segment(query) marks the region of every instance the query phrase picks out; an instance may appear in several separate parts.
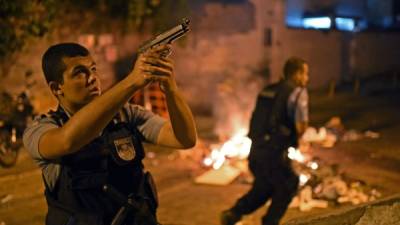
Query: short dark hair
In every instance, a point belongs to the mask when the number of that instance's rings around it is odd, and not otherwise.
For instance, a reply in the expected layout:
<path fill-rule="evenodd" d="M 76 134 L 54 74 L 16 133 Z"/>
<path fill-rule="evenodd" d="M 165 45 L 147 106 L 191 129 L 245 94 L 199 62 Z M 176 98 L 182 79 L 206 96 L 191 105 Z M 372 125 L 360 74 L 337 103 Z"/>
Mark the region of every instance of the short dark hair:
<path fill-rule="evenodd" d="M 55 81 L 61 84 L 63 83 L 63 72 L 65 71 L 66 67 L 63 61 L 63 57 L 89 56 L 89 52 L 86 48 L 76 43 L 61 43 L 52 46 L 47 49 L 42 58 L 42 68 L 47 84 L 51 81 Z"/>
<path fill-rule="evenodd" d="M 308 63 L 303 59 L 298 57 L 290 57 L 286 62 L 283 69 L 284 77 L 286 79 L 291 78 L 294 74 L 295 76 L 296 72 L 304 70 L 303 69 L 303 65 Z"/>

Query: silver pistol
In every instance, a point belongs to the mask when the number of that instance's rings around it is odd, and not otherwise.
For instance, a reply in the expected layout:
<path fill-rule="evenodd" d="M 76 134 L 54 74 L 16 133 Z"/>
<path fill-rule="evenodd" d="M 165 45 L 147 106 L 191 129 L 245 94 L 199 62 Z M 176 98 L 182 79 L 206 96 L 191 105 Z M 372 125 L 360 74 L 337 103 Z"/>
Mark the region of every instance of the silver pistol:
<path fill-rule="evenodd" d="M 153 47 L 158 45 L 171 43 L 176 40 L 185 35 L 189 30 L 189 26 L 190 20 L 186 18 L 184 18 L 181 24 L 178 25 L 158 35 L 152 39 L 147 41 L 139 47 L 138 52 L 140 54 Z"/>

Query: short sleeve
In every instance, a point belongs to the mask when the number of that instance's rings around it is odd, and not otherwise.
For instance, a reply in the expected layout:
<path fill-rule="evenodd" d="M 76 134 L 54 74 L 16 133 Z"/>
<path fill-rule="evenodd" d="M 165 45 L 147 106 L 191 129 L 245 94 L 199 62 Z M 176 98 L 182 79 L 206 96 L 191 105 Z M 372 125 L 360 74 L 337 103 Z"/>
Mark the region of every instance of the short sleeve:
<path fill-rule="evenodd" d="M 31 156 L 41 168 L 45 179 L 48 186 L 51 190 L 54 188 L 55 184 L 60 173 L 60 168 L 61 170 L 60 164 L 54 162 L 57 160 L 51 161 L 47 160 L 42 157 L 39 152 L 39 141 L 43 134 L 50 130 L 58 127 L 57 123 L 52 118 L 44 117 L 36 117 L 33 122 L 24 132 L 23 137 L 23 141 L 25 148 Z"/>
<path fill-rule="evenodd" d="M 309 103 L 309 98 L 308 93 L 306 89 L 302 89 L 302 91 L 301 91 L 297 101 L 295 113 L 295 121 L 298 122 L 308 122 L 309 120 L 309 106 L 308 101 Z"/>
<path fill-rule="evenodd" d="M 23 141 L 25 148 L 29 153 L 34 160 L 38 161 L 39 165 L 43 166 L 42 165 L 44 158 L 40 155 L 39 150 L 39 141 L 43 134 L 50 130 L 58 127 L 57 123 L 51 118 L 46 117 L 42 118 L 40 117 L 36 117 L 33 122 L 24 132 L 23 137 Z"/>
<path fill-rule="evenodd" d="M 128 113 L 128 117 L 131 124 L 136 127 L 143 136 L 147 142 L 153 143 L 157 143 L 158 136 L 162 127 L 166 123 L 166 119 L 158 115 L 157 115 L 141 106 L 129 104 L 129 105 L 125 106 Z"/>

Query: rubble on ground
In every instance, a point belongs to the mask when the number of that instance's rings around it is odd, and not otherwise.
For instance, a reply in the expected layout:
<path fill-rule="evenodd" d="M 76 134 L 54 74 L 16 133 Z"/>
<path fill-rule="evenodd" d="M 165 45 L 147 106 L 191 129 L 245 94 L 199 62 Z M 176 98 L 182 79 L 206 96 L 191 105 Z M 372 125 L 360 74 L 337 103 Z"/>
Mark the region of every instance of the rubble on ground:
<path fill-rule="evenodd" d="M 7 195 L 0 196 L 0 204 L 4 204 L 12 200 L 14 197 L 12 194 L 5 194 Z"/>
<path fill-rule="evenodd" d="M 305 159 L 293 158 L 293 166 L 295 170 L 300 176 L 300 185 L 298 193 L 292 201 L 289 207 L 293 208 L 297 208 L 301 211 L 308 211 L 314 208 L 325 208 L 340 204 L 351 204 L 356 205 L 375 200 L 381 196 L 380 192 L 374 188 L 369 186 L 362 181 L 351 179 L 344 174 L 339 172 L 339 165 L 328 165 L 315 158 L 303 157 Z"/>
<path fill-rule="evenodd" d="M 329 148 L 333 147 L 337 141 L 356 141 L 365 138 L 374 138 L 372 139 L 380 138 L 380 134 L 376 132 L 368 130 L 364 132 L 362 132 L 352 129 L 346 130 L 342 122 L 340 117 L 333 117 L 323 126 L 318 129 L 313 127 L 308 127 L 304 135 L 303 136 L 303 140 L 309 143 L 315 143 L 321 145 L 322 147 Z"/>
<path fill-rule="evenodd" d="M 360 132 L 352 129 L 346 130 L 340 118 L 341 117 L 332 117 L 323 127 L 319 128 L 309 127 L 302 138 L 304 146 L 301 146 L 302 150 L 298 149 L 292 147 L 288 149 L 288 157 L 292 160 L 293 166 L 299 177 L 299 190 L 290 205 L 291 208 L 297 208 L 301 211 L 308 211 L 314 208 L 325 208 L 340 204 L 351 204 L 355 205 L 375 200 L 382 196 L 377 190 L 361 181 L 351 179 L 344 174 L 339 172 L 339 165 L 328 165 L 317 158 L 313 158 L 311 153 L 313 144 L 327 148 L 331 148 L 339 141 L 355 141 L 364 138 L 379 138 L 380 134 L 372 131 Z M 195 182 L 199 184 L 226 185 L 232 182 L 238 177 L 242 177 L 242 182 L 251 183 L 250 175 L 245 164 L 239 162 L 245 162 L 251 146 L 251 141 L 242 130 L 228 140 L 219 145 L 208 145 L 209 149 L 208 154 L 204 154 L 204 149 L 208 147 L 202 142 L 202 163 L 204 167 L 210 169 L 201 175 L 195 178 Z"/>
<path fill-rule="evenodd" d="M 229 184 L 230 183 L 239 176 L 241 172 L 240 169 L 234 167 L 227 164 L 226 164 L 221 167 L 215 170 L 210 170 L 199 176 L 195 178 L 195 183 L 199 184 L 220 185 L 224 186 Z"/>

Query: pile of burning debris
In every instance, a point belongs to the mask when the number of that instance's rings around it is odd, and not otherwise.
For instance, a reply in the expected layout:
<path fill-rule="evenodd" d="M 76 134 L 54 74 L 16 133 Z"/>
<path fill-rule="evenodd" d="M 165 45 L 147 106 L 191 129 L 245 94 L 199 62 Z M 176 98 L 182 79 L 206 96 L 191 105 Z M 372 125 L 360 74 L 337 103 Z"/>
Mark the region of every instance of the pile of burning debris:
<path fill-rule="evenodd" d="M 375 189 L 370 187 L 363 182 L 358 180 L 351 179 L 344 174 L 339 172 L 339 165 L 326 165 L 320 160 L 301 153 L 300 150 L 293 148 L 289 148 L 288 153 L 288 157 L 292 159 L 293 165 L 296 171 L 299 175 L 300 184 L 298 195 L 293 200 L 289 206 L 293 208 L 299 208 L 300 211 L 308 211 L 314 208 L 326 208 L 330 205 L 334 205 L 346 203 L 350 203 L 354 205 L 375 200 L 382 195 Z"/>
<path fill-rule="evenodd" d="M 363 203 L 375 200 L 382 195 L 375 189 L 370 187 L 361 181 L 351 179 L 344 174 L 339 172 L 339 165 L 328 165 L 317 158 L 314 158 L 308 153 L 313 151 L 301 151 L 292 147 L 288 149 L 288 157 L 292 160 L 294 168 L 299 175 L 299 191 L 297 196 L 293 200 L 289 207 L 298 208 L 302 211 L 307 211 L 313 208 L 326 208 L 332 205 L 348 203 L 355 204 Z M 248 174 L 247 167 L 244 159 L 246 159 L 251 147 L 251 140 L 245 136 L 246 132 L 243 129 L 222 145 L 213 147 L 209 155 L 203 159 L 203 164 L 207 167 L 213 167 L 211 169 L 195 179 L 195 183 L 218 185 L 227 185 L 242 174 Z M 352 130 L 345 131 L 339 117 L 334 117 L 323 127 L 318 130 L 314 128 L 309 128 L 303 137 L 304 142 L 309 144 L 304 147 L 310 148 L 310 143 L 316 144 L 326 148 L 333 147 L 338 140 L 347 141 L 357 140 L 364 137 L 375 138 L 379 138 L 379 134 L 374 132 L 368 131 L 363 133 Z"/>

